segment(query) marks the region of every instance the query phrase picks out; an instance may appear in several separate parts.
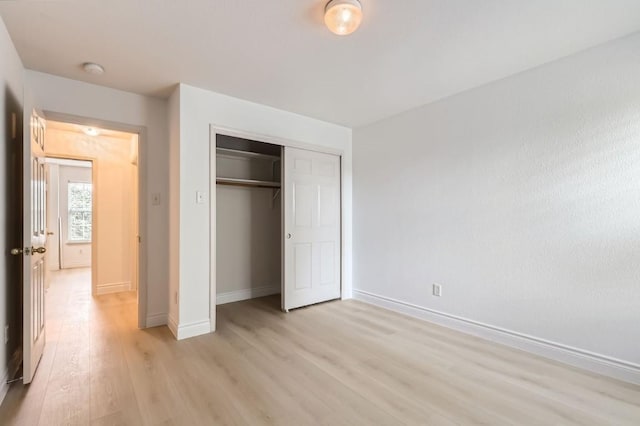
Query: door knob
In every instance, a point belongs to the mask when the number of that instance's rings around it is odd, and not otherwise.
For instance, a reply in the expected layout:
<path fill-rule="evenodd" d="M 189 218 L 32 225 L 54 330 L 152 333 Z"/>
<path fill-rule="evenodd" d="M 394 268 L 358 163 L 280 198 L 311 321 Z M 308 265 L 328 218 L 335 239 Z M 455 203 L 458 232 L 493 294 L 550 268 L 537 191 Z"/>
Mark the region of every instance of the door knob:
<path fill-rule="evenodd" d="M 291 233 L 287 233 L 286 237 L 287 239 L 291 239 L 292 238 L 292 234 Z"/>
<path fill-rule="evenodd" d="M 44 247 L 39 247 L 37 248 L 33 247 L 32 246 L 31 251 L 32 254 L 37 253 L 42 254 L 46 252 L 46 248 Z"/>
<path fill-rule="evenodd" d="M 10 254 L 13 255 L 19 255 L 25 252 L 22 248 L 14 248 L 10 250 Z M 29 252 L 29 249 L 28 248 L 26 254 L 30 253 Z"/>

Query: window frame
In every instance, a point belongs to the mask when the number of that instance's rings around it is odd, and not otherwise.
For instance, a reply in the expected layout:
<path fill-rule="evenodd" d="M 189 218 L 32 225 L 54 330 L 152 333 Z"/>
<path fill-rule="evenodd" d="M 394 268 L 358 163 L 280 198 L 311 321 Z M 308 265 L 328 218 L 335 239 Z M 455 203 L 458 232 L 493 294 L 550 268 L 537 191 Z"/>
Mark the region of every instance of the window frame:
<path fill-rule="evenodd" d="M 67 210 L 66 215 L 67 223 L 66 240 L 67 244 L 91 244 L 93 239 L 93 183 L 84 181 L 75 181 L 69 180 L 67 183 Z M 81 185 L 89 187 L 90 191 L 89 209 L 71 209 L 72 203 L 71 190 L 73 185 Z M 85 223 L 81 225 L 83 229 L 81 234 L 86 237 L 86 227 L 88 229 L 89 238 L 77 239 L 72 239 L 72 229 L 76 228 L 73 226 L 71 217 L 73 212 L 83 213 L 83 219 Z M 86 221 L 86 213 L 89 213 L 89 219 L 88 224 Z"/>

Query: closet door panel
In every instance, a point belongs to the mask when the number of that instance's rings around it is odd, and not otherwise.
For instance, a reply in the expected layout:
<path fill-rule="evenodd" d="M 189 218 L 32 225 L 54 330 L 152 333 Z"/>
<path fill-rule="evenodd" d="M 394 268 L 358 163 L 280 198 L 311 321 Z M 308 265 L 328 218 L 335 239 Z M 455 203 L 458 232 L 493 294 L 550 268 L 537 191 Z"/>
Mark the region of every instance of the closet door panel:
<path fill-rule="evenodd" d="M 315 189 L 312 185 L 306 184 L 297 184 L 293 183 L 293 196 L 294 204 L 293 208 L 295 220 L 295 225 L 299 230 L 308 229 L 312 229 L 313 225 L 313 201 Z"/>
<path fill-rule="evenodd" d="M 340 156 L 292 148 L 285 148 L 284 215 L 284 294 L 283 306 L 285 310 L 339 298 L 341 294 L 340 269 L 341 250 L 340 217 Z"/>
<path fill-rule="evenodd" d="M 312 244 L 306 243 L 298 243 L 294 245 L 294 266 L 295 274 L 294 279 L 296 291 L 310 289 L 312 285 L 312 269 L 313 258 L 312 253 L 313 251 Z"/>

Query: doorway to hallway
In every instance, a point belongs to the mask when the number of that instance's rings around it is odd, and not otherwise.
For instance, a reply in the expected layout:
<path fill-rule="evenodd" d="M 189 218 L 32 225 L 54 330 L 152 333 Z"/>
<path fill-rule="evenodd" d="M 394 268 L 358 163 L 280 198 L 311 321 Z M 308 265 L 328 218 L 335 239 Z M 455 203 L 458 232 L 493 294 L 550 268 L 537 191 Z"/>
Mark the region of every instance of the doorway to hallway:
<path fill-rule="evenodd" d="M 127 292 L 138 293 L 138 192 L 138 135 L 130 133 L 55 121 L 47 120 L 45 151 L 47 168 L 47 225 L 48 232 L 47 269 L 49 274 L 70 269 L 90 268 L 89 278 L 90 294 L 95 297 L 113 293 Z M 59 274 L 47 280 L 50 284 L 66 274 Z"/>

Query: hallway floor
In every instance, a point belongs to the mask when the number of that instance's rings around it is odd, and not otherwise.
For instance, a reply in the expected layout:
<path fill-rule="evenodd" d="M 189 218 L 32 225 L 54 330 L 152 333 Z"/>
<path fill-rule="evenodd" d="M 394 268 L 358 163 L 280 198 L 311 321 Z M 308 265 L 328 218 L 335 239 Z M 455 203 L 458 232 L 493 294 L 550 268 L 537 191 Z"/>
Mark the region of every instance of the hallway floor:
<path fill-rule="evenodd" d="M 51 272 L 50 284 L 46 297 L 46 343 L 45 350 L 32 383 L 26 387 L 19 383 L 12 385 L 0 409 L 0 424 L 37 425 L 88 424 L 90 418 L 98 418 L 113 411 L 109 408 L 119 396 L 111 393 L 122 388 L 116 382 L 122 378 L 117 375 L 123 372 L 123 355 L 118 331 L 124 328 L 135 328 L 137 317 L 137 297 L 135 292 L 125 292 L 91 298 L 91 268 L 78 268 Z"/>

